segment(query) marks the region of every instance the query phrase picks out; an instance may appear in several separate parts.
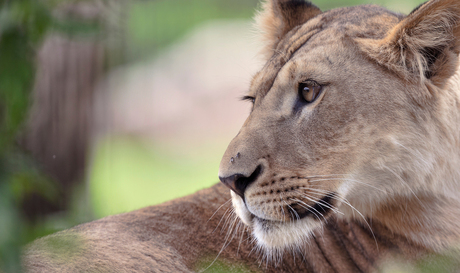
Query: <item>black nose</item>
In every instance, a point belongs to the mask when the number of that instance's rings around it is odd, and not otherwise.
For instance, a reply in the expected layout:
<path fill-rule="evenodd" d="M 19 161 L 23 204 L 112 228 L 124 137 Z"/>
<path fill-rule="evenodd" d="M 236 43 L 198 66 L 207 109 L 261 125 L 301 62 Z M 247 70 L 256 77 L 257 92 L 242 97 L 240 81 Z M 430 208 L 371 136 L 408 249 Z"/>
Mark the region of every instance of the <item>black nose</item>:
<path fill-rule="evenodd" d="M 249 177 L 241 174 L 236 174 L 226 177 L 219 177 L 220 181 L 232 190 L 237 194 L 244 200 L 244 192 L 247 187 L 252 183 L 257 180 L 257 178 L 262 172 L 262 167 L 259 165 L 255 170 Z"/>

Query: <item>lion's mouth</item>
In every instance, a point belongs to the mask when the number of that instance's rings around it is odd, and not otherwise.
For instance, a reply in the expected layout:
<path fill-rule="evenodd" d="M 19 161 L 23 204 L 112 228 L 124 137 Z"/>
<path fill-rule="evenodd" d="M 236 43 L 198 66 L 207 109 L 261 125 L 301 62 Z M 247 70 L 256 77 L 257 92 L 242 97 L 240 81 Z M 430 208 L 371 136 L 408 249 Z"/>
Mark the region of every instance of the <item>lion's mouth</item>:
<path fill-rule="evenodd" d="M 337 195 L 334 191 L 313 202 L 311 199 L 308 204 L 306 200 L 294 198 L 282 208 L 289 217 L 281 219 L 265 217 L 261 214 L 251 212 L 247 205 L 239 195 L 232 193 L 235 211 L 239 217 L 246 225 L 250 226 L 258 244 L 266 248 L 276 248 L 281 249 L 290 245 L 294 245 L 297 242 L 301 242 L 305 236 L 310 236 L 312 231 L 322 225 L 331 214 L 337 210 Z"/>
<path fill-rule="evenodd" d="M 286 205 L 282 209 L 288 212 L 289 217 L 285 219 L 276 219 L 266 218 L 262 215 L 258 215 L 251 212 L 247 205 L 243 200 L 238 198 L 241 201 L 233 204 L 236 205 L 236 211 L 242 221 L 249 226 L 259 225 L 264 230 L 268 230 L 274 226 L 281 226 L 285 223 L 294 224 L 297 222 L 313 222 L 320 224 L 328 218 L 328 216 L 337 211 L 336 207 L 336 193 L 329 193 L 321 199 L 310 205 L 301 200 L 296 201 Z"/>
<path fill-rule="evenodd" d="M 302 206 L 298 209 L 294 204 L 290 206 L 295 213 L 295 220 L 287 221 L 280 221 L 261 218 L 253 214 L 250 217 L 251 221 L 252 233 L 257 244 L 264 249 L 271 250 L 275 249 L 282 250 L 299 244 L 312 235 L 314 230 L 321 227 L 326 220 L 328 215 L 333 211 L 331 201 L 334 197 L 331 195 L 327 195 L 312 206 L 307 209 Z"/>
<path fill-rule="evenodd" d="M 333 206 L 334 208 L 333 200 L 334 202 L 335 193 L 330 193 L 312 205 L 308 205 L 308 204 L 300 200 L 293 203 L 287 207 L 292 213 L 291 217 L 297 220 L 300 220 L 307 217 L 310 217 L 317 220 L 325 219 L 332 211 Z"/>
<path fill-rule="evenodd" d="M 311 204 L 307 203 L 307 201 L 295 198 L 291 199 L 290 203 L 286 203 L 281 209 L 286 217 L 283 219 L 276 220 L 274 219 L 268 219 L 262 216 L 252 213 L 250 209 L 247 206 L 245 200 L 243 200 L 244 205 L 250 215 L 248 216 L 252 219 L 255 218 L 261 221 L 272 221 L 276 222 L 293 221 L 302 220 L 306 218 L 310 218 L 317 221 L 321 221 L 326 219 L 332 212 L 337 210 L 333 208 L 335 208 L 336 193 L 333 192 L 328 194 L 321 199 L 318 200 Z"/>

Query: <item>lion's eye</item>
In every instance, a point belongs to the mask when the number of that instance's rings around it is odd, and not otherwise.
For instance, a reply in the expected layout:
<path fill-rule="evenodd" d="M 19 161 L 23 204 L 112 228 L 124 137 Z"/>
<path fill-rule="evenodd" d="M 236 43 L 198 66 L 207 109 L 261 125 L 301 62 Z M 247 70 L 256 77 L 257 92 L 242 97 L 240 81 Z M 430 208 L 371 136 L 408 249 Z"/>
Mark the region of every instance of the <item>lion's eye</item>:
<path fill-rule="evenodd" d="M 248 101 L 250 101 L 253 105 L 255 102 L 255 97 L 249 96 L 245 96 L 241 98 L 243 99 L 241 100 Z"/>
<path fill-rule="evenodd" d="M 298 92 L 299 92 L 299 96 L 304 99 L 307 103 L 310 103 L 314 101 L 320 94 L 322 90 L 322 86 L 317 83 L 317 82 L 310 80 L 308 81 L 299 83 Z"/>

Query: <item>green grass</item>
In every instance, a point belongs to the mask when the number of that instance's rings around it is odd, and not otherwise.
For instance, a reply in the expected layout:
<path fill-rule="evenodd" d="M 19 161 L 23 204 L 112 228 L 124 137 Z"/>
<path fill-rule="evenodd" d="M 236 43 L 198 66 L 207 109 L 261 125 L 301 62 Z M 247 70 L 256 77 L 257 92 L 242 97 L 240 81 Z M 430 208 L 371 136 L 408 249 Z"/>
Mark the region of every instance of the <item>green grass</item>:
<path fill-rule="evenodd" d="M 224 152 L 225 146 L 216 144 L 210 144 L 185 151 L 179 151 L 167 144 L 150 147 L 135 139 L 118 138 L 102 140 L 94 153 L 92 169 L 90 176 L 90 188 L 96 216 L 100 217 L 112 214 L 124 212 L 164 202 L 168 200 L 190 194 L 200 189 L 208 187 L 218 182 L 217 172 L 221 154 Z"/>
<path fill-rule="evenodd" d="M 219 273 L 248 273 L 253 272 L 244 265 L 239 263 L 226 261 L 225 259 L 219 258 L 216 259 L 216 254 L 206 257 L 205 257 L 198 261 L 195 267 L 194 271 L 198 272 Z"/>

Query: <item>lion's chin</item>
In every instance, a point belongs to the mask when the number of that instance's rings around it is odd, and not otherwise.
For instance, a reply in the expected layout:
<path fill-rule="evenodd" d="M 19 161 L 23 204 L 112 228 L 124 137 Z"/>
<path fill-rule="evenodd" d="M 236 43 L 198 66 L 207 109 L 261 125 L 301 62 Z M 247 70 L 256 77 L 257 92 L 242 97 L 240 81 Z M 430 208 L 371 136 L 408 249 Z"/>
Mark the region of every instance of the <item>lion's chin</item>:
<path fill-rule="evenodd" d="M 243 223 L 252 228 L 252 233 L 258 246 L 262 249 L 270 251 L 282 251 L 285 249 L 295 247 L 300 247 L 306 240 L 312 236 L 312 232 L 321 226 L 322 222 L 309 218 L 305 218 L 298 220 L 286 222 L 287 221 L 273 221 L 260 218 L 249 212 L 245 205 L 243 200 L 232 191 L 232 202 L 236 213 Z"/>
<path fill-rule="evenodd" d="M 312 236 L 314 230 L 320 227 L 323 223 L 307 218 L 295 221 L 285 222 L 271 221 L 254 217 L 252 222 L 253 234 L 256 240 L 258 246 L 264 249 L 281 251 L 288 248 L 299 247 L 304 244 L 306 240 Z"/>

